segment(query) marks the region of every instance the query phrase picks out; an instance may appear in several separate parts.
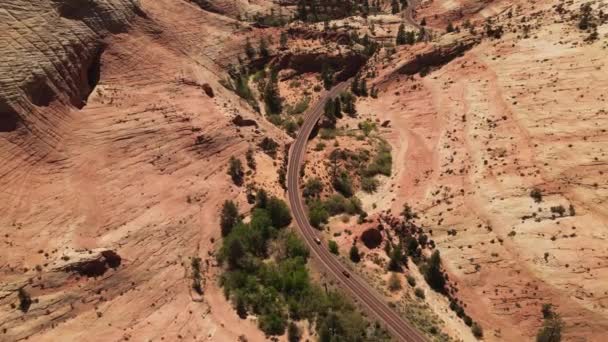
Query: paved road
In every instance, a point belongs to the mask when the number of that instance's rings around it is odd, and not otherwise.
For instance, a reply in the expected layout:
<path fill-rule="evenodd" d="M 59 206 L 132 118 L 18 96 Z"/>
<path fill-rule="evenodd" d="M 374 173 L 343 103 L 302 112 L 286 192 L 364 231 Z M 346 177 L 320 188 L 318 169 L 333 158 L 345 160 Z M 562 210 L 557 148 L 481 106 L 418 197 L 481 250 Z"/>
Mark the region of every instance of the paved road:
<path fill-rule="evenodd" d="M 332 254 L 328 250 L 327 245 L 315 243 L 315 238 L 319 232 L 310 225 L 303 201 L 299 185 L 300 171 L 305 155 L 307 142 L 316 123 L 323 114 L 324 105 L 327 100 L 336 96 L 349 86 L 350 82 L 344 82 L 335 86 L 329 91 L 306 113 L 304 122 L 300 129 L 297 137 L 290 150 L 287 178 L 288 193 L 289 201 L 295 221 L 311 251 L 312 255 L 328 273 L 339 281 L 347 291 L 381 321 L 398 341 L 425 341 L 424 337 L 412 326 L 389 307 L 384 299 L 368 286 L 365 280 L 355 274 L 347 271 L 345 266 Z M 344 271 L 349 273 L 350 277 L 344 276 Z"/>

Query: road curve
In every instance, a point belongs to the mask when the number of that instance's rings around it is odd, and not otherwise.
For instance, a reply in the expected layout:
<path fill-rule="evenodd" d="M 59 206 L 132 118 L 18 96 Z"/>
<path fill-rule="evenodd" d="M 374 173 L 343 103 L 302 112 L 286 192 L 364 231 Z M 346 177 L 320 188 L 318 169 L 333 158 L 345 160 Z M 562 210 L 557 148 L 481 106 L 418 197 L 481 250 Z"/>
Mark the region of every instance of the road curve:
<path fill-rule="evenodd" d="M 337 85 L 323 95 L 321 99 L 305 114 L 305 120 L 298 133 L 297 137 L 290 150 L 287 176 L 288 198 L 296 224 L 309 248 L 312 255 L 327 272 L 339 281 L 348 292 L 381 321 L 397 340 L 417 342 L 427 340 L 413 326 L 388 306 L 385 300 L 379 295 L 359 276 L 347 271 L 346 267 L 332 254 L 325 245 L 319 245 L 315 241 L 318 231 L 310 225 L 299 186 L 300 171 L 306 152 L 306 145 L 310 135 L 316 123 L 323 114 L 324 105 L 327 100 L 338 95 L 348 87 L 350 82 L 346 81 Z M 345 270 L 351 275 L 347 278 L 343 273 Z"/>

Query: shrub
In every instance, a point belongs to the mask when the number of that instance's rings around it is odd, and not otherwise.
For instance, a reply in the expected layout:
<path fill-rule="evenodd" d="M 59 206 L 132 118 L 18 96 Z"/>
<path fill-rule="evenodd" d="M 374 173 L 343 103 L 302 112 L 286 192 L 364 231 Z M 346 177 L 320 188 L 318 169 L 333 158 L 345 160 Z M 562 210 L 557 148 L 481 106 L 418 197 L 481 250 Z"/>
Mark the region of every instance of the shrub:
<path fill-rule="evenodd" d="M 530 197 L 532 197 L 536 203 L 540 203 L 542 200 L 542 193 L 539 188 L 534 188 L 530 193 Z"/>
<path fill-rule="evenodd" d="M 350 250 L 349 255 L 352 262 L 358 263 L 361 259 L 361 257 L 358 248 L 357 249 L 356 245 L 353 245 Z"/>
<path fill-rule="evenodd" d="M 391 292 L 395 292 L 401 289 L 402 287 L 401 282 L 397 274 L 398 273 L 391 273 L 391 275 L 389 278 L 388 283 L 388 287 Z"/>
<path fill-rule="evenodd" d="M 334 189 L 346 197 L 351 197 L 354 193 L 352 182 L 348 173 L 344 170 L 334 177 L 332 182 Z"/>
<path fill-rule="evenodd" d="M 246 154 L 246 158 L 247 164 L 250 169 L 255 170 L 257 166 L 254 156 L 254 152 L 251 148 L 247 150 Z"/>
<path fill-rule="evenodd" d="M 478 339 L 483 337 L 483 331 L 481 327 L 477 322 L 473 322 L 472 326 L 471 327 L 472 332 L 475 337 L 478 338 Z"/>
<path fill-rule="evenodd" d="M 564 325 L 562 319 L 555 313 L 551 318 L 545 319 L 543 325 L 538 332 L 536 339 L 537 342 L 557 342 L 561 341 L 561 337 L 562 331 Z"/>
<path fill-rule="evenodd" d="M 279 145 L 279 144 L 275 142 L 272 138 L 265 137 L 261 142 L 259 146 L 261 147 L 264 152 L 274 159 L 275 157 L 276 159 L 277 149 Z"/>
<path fill-rule="evenodd" d="M 368 193 L 372 193 L 376 191 L 379 185 L 379 181 L 371 177 L 362 177 L 361 182 L 361 186 L 362 190 Z"/>
<path fill-rule="evenodd" d="M 28 311 L 32 303 L 32 301 L 31 297 L 27 291 L 23 288 L 18 289 L 19 309 L 24 313 Z"/>
<path fill-rule="evenodd" d="M 416 280 L 413 276 L 409 275 L 407 275 L 406 278 L 408 283 L 411 287 L 415 287 L 416 285 Z"/>
<path fill-rule="evenodd" d="M 328 243 L 328 247 L 330 252 L 336 255 L 339 255 L 339 249 L 338 245 L 334 240 L 330 240 Z"/>
<path fill-rule="evenodd" d="M 303 194 L 304 197 L 309 198 L 311 197 L 316 198 L 320 195 L 323 189 L 323 183 L 322 183 L 320 178 L 316 177 L 308 180 L 305 184 Z"/>
<path fill-rule="evenodd" d="M 426 266 L 424 271 L 425 279 L 432 289 L 438 292 L 444 292 L 446 281 L 442 272 L 440 268 L 441 266 L 441 261 L 439 251 L 435 250 L 431 256 L 430 261 L 424 266 Z"/>
<path fill-rule="evenodd" d="M 415 292 L 416 297 L 423 299 L 425 299 L 425 295 L 424 291 L 420 288 L 415 288 L 414 294 Z"/>
<path fill-rule="evenodd" d="M 309 220 L 311 225 L 316 228 L 320 228 L 322 224 L 327 223 L 329 218 L 329 214 L 323 205 L 320 201 L 315 201 L 309 208 Z"/>
<path fill-rule="evenodd" d="M 243 184 L 244 178 L 244 173 L 241 161 L 235 157 L 231 157 L 229 163 L 229 169 L 228 173 L 231 177 L 235 185 L 240 186 Z"/>
<path fill-rule="evenodd" d="M 199 294 L 203 294 L 203 291 L 201 281 L 201 273 L 200 266 L 201 258 L 199 257 L 193 257 L 191 261 L 192 272 L 193 282 L 192 286 L 195 291 Z"/>
<path fill-rule="evenodd" d="M 289 208 L 286 203 L 282 200 L 274 196 L 269 199 L 267 206 L 267 209 L 271 219 L 273 227 L 278 228 L 282 228 L 288 226 L 291 222 L 292 219 Z"/>
<path fill-rule="evenodd" d="M 391 176 L 392 164 L 392 158 L 390 146 L 384 141 L 380 146 L 377 154 L 371 164 L 367 168 L 364 172 L 364 176 L 371 177 L 380 174 L 387 176 Z"/>
<path fill-rule="evenodd" d="M 220 217 L 220 222 L 221 232 L 222 236 L 227 236 L 232 230 L 236 224 L 240 222 L 240 218 L 236 204 L 230 200 L 226 200 L 223 205 Z"/>

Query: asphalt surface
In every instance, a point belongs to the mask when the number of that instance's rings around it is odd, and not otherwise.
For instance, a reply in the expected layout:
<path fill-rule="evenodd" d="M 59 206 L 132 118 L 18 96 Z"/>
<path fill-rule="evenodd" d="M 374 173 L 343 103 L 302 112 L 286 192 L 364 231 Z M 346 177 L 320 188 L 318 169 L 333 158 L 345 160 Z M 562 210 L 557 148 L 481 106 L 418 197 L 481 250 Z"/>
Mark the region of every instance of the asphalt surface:
<path fill-rule="evenodd" d="M 326 244 L 316 244 L 315 239 L 320 232 L 311 226 L 308 219 L 299 185 L 300 171 L 306 152 L 306 144 L 316 123 L 323 114 L 325 102 L 329 99 L 337 96 L 349 87 L 350 82 L 346 81 L 335 86 L 322 97 L 305 115 L 305 120 L 298 133 L 297 137 L 290 150 L 287 177 L 288 196 L 293 215 L 296 223 L 313 256 L 325 270 L 327 274 L 337 279 L 342 286 L 353 298 L 357 300 L 387 328 L 398 341 L 427 341 L 413 326 L 387 305 L 387 302 L 360 277 L 347 269 L 334 255 L 330 253 Z M 348 273 L 347 277 L 344 272 Z"/>

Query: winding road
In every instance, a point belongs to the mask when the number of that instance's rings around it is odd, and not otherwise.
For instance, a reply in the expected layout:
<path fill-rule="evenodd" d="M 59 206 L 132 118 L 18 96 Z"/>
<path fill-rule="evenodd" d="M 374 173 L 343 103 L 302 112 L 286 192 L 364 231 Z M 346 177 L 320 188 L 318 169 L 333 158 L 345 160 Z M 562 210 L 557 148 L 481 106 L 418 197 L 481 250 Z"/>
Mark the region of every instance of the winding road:
<path fill-rule="evenodd" d="M 324 105 L 327 100 L 337 96 L 349 86 L 350 82 L 346 81 L 337 85 L 323 95 L 321 99 L 306 113 L 304 122 L 295 141 L 291 146 L 287 177 L 287 184 L 289 201 L 295 221 L 310 250 L 312 255 L 329 274 L 338 280 L 349 293 L 381 321 L 398 341 L 423 341 L 427 340 L 410 323 L 406 321 L 396 312 L 388 306 L 386 300 L 374 291 L 362 278 L 348 270 L 334 255 L 330 253 L 326 245 L 316 243 L 315 239 L 319 232 L 310 225 L 299 186 L 300 171 L 306 152 L 306 145 L 310 135 L 316 123 L 323 114 Z M 348 277 L 342 272 L 347 272 Z"/>

